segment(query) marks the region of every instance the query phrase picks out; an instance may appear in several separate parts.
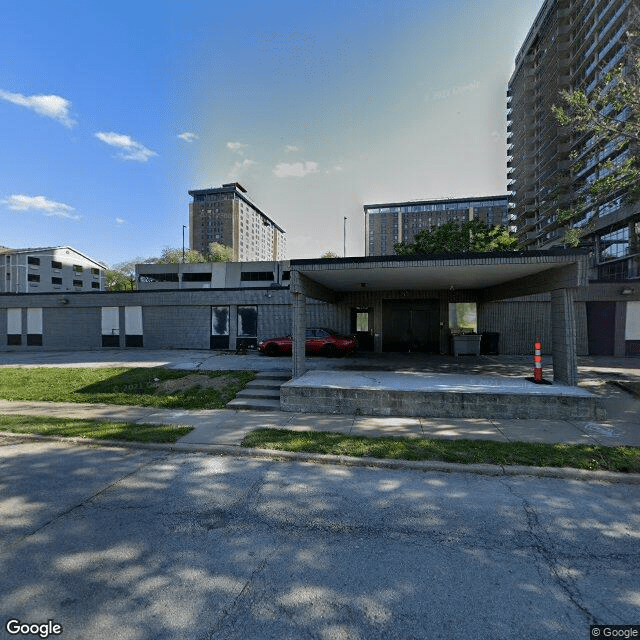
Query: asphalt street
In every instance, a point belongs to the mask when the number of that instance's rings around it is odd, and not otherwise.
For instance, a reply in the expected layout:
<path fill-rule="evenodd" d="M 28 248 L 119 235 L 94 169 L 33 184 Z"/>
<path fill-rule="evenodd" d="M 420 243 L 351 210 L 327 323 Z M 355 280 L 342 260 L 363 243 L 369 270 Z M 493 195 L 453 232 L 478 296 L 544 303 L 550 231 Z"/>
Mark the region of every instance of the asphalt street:
<path fill-rule="evenodd" d="M 640 622 L 640 486 L 526 477 L 491 477 L 468 474 L 398 471 L 108 447 L 89 447 L 57 442 L 31 442 L 13 437 L 0 439 L 0 638 L 26 637 L 8 634 L 7 621 L 60 624 L 63 639 L 290 639 L 348 640 L 468 638 L 588 639 L 590 624 L 636 624 Z"/>

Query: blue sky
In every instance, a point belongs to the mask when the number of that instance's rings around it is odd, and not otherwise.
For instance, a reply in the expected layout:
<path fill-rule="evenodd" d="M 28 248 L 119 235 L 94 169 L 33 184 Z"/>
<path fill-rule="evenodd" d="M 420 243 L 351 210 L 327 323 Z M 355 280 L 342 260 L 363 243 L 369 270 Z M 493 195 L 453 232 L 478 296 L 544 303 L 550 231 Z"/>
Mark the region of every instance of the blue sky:
<path fill-rule="evenodd" d="M 317 257 L 327 250 L 343 253 L 343 217 L 347 217 L 347 255 L 364 255 L 363 203 L 506 193 L 506 86 L 519 48 L 543 0 L 325 0 L 321 2 L 177 1 L 4 0 L 0 34 L 0 245 L 15 247 L 70 245 L 107 264 L 159 254 L 164 246 L 182 246 L 182 224 L 188 224 L 188 190 L 240 180 L 255 203 L 287 231 L 289 258 Z"/>

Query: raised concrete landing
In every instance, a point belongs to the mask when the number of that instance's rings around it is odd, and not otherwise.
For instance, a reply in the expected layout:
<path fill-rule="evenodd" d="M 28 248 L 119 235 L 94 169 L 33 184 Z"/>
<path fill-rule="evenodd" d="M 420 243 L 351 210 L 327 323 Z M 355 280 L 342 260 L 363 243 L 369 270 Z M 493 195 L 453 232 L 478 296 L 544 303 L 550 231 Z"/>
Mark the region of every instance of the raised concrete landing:
<path fill-rule="evenodd" d="M 399 372 L 377 371 L 358 372 L 334 371 L 308 371 L 303 376 L 285 383 L 280 390 L 281 410 L 292 412 L 359 415 L 483 418 L 551 419 L 556 420 L 602 418 L 603 411 L 596 396 L 581 388 L 558 384 L 538 385 L 524 379 L 494 376 L 419 372 Z"/>

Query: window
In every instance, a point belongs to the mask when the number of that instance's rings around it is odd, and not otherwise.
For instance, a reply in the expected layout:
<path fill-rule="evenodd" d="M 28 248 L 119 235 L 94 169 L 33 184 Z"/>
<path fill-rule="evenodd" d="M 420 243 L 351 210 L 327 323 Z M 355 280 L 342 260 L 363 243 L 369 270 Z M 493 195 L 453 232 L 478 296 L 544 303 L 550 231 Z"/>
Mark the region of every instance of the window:
<path fill-rule="evenodd" d="M 83 271 L 83 267 L 80 265 L 75 265 L 74 263 L 73 267 L 73 271 L 77 273 L 82 273 Z"/>
<path fill-rule="evenodd" d="M 100 270 L 97 268 L 91 268 L 91 274 L 95 276 L 99 276 L 100 274 Z"/>
<path fill-rule="evenodd" d="M 91 285 L 92 288 L 95 289 L 99 289 L 100 287 L 100 286 L 99 282 L 92 282 Z"/>
<path fill-rule="evenodd" d="M 449 321 L 450 329 L 454 332 L 466 332 L 477 331 L 477 310 L 476 303 L 471 302 L 469 303 L 449 303 Z"/>
<path fill-rule="evenodd" d="M 212 336 L 229 336 L 229 306 L 221 306 L 219 307 L 212 307 Z"/>
<path fill-rule="evenodd" d="M 274 276 L 273 272 L 267 272 L 260 271 L 258 272 L 241 272 L 241 281 L 274 281 Z"/>
<path fill-rule="evenodd" d="M 51 268 L 54 269 L 62 269 L 62 263 L 58 261 L 53 261 L 52 259 L 51 264 Z"/>
<path fill-rule="evenodd" d="M 625 227 L 604 235 L 599 238 L 600 252 L 600 261 L 614 260 L 625 256 L 629 254 L 629 228 Z"/>
<path fill-rule="evenodd" d="M 76 287 L 80 288 L 83 287 L 83 281 L 81 280 L 74 279 L 73 282 L 73 286 Z"/>
<path fill-rule="evenodd" d="M 238 316 L 238 328 L 237 332 L 239 337 L 257 337 L 257 315 L 258 311 L 257 306 L 238 306 L 237 312 Z"/>
<path fill-rule="evenodd" d="M 183 273 L 182 278 L 183 282 L 211 282 L 212 275 L 210 272 L 206 273 L 200 272 L 202 273 Z"/>
<path fill-rule="evenodd" d="M 39 266 L 40 264 L 40 258 L 32 256 L 28 256 L 27 261 L 29 265 L 35 266 Z"/>
<path fill-rule="evenodd" d="M 40 276 L 36 274 L 28 274 L 28 281 L 31 282 L 35 283 L 40 282 Z"/>
<path fill-rule="evenodd" d="M 54 285 L 62 285 L 62 278 L 60 277 L 52 277 L 51 279 L 51 283 Z"/>
<path fill-rule="evenodd" d="M 139 281 L 143 283 L 150 283 L 173 282 L 179 282 L 179 277 L 177 272 L 175 273 L 165 273 L 143 274 L 139 274 Z"/>

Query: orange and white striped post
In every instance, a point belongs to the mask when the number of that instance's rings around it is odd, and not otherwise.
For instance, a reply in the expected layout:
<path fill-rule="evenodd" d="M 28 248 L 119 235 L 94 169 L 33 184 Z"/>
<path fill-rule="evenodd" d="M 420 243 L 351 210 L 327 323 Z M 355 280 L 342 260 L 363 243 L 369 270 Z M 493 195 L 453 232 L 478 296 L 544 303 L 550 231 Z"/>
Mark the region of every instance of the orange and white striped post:
<path fill-rule="evenodd" d="M 534 364 L 534 382 L 542 382 L 542 362 L 541 347 L 540 338 L 536 337 L 535 347 Z"/>

